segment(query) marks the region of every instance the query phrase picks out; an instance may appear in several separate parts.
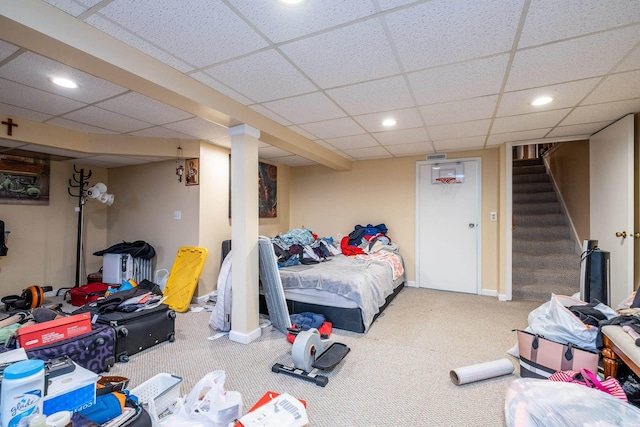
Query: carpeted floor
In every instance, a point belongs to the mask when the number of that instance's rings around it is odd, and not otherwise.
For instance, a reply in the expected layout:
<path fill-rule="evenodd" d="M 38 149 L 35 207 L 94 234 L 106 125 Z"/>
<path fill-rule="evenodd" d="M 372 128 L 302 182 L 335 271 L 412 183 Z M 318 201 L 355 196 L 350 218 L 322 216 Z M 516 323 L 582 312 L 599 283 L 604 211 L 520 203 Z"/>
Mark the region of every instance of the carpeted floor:
<path fill-rule="evenodd" d="M 327 374 L 330 382 L 323 388 L 297 378 L 270 372 L 274 362 L 292 366 L 291 346 L 282 334 L 271 327 L 264 328 L 259 339 L 247 345 L 231 342 L 227 336 L 214 340 L 207 339 L 215 333 L 208 325 L 210 313 L 206 311 L 179 313 L 176 320 L 176 342 L 162 344 L 131 357 L 129 363 L 117 363 L 108 374 L 129 376 L 131 389 L 159 372 L 173 373 L 183 378 L 181 395 L 186 395 L 206 373 L 216 370 L 226 371 L 225 389 L 238 391 L 242 394 L 245 413 L 266 391 L 285 392 L 307 401 L 307 411 L 311 426 L 504 426 L 504 398 L 507 387 L 518 375 L 517 361 L 505 352 L 517 342 L 513 329 L 527 327 L 527 314 L 541 303 L 532 301 L 499 302 L 496 298 L 412 288 L 405 288 L 365 334 L 335 330 L 330 338 L 348 345 L 352 350 L 339 365 Z M 460 386 L 453 385 L 449 376 L 451 369 L 506 358 L 514 362 L 515 374 Z"/>

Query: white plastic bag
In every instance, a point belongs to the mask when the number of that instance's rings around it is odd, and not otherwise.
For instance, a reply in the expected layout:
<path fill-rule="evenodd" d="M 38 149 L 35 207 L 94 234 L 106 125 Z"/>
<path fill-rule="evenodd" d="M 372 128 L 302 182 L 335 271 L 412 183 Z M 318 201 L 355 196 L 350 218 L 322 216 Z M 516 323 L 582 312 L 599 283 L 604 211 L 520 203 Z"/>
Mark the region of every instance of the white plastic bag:
<path fill-rule="evenodd" d="M 586 305 L 587 303 L 581 300 L 568 296 L 552 294 L 550 301 L 542 305 L 530 313 L 528 319 L 529 326 L 525 330 L 532 333 L 541 335 L 548 339 L 562 343 L 571 343 L 583 349 L 589 350 L 597 352 L 596 339 L 598 328 L 594 326 L 586 325 L 574 314 L 567 307 L 578 305 Z M 595 308 L 599 310 L 609 318 L 617 316 L 614 310 L 603 304 L 598 304 Z"/>
<path fill-rule="evenodd" d="M 507 391 L 505 402 L 505 419 L 507 427 L 555 427 L 559 426 L 574 427 L 634 427 L 640 425 L 640 409 L 606 393 L 579 384 L 558 382 L 538 379 L 522 378 L 512 382 Z"/>
<path fill-rule="evenodd" d="M 160 269 L 155 272 L 154 282 L 159 285 L 160 289 L 164 292 L 167 282 L 169 274 L 168 270 L 164 269 Z"/>
<path fill-rule="evenodd" d="M 242 413 L 242 398 L 240 393 L 235 391 L 224 391 L 224 384 L 226 376 L 224 371 L 219 370 L 208 373 L 199 381 L 186 398 L 185 407 L 191 420 L 209 422 L 211 426 L 218 427 L 225 427 L 230 423 L 241 417 Z"/>

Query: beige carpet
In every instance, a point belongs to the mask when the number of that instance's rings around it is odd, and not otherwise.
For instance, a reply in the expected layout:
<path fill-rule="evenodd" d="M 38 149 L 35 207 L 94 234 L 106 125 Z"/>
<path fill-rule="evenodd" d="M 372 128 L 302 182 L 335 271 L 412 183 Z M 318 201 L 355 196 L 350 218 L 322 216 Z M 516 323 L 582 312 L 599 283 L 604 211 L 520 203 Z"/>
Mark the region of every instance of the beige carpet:
<path fill-rule="evenodd" d="M 208 325 L 210 313 L 204 311 L 178 314 L 176 321 L 176 342 L 162 344 L 131 357 L 129 363 L 117 363 L 109 374 L 128 376 L 133 388 L 157 373 L 168 372 L 184 378 L 180 394 L 185 395 L 208 371 L 225 370 L 227 377 L 225 389 L 239 391 L 243 397 L 245 413 L 267 390 L 281 393 L 286 392 L 307 401 L 310 426 L 504 426 L 504 398 L 507 387 L 518 375 L 517 361 L 505 352 L 517 342 L 513 329 L 527 327 L 527 314 L 541 303 L 528 301 L 498 302 L 496 298 L 410 288 L 405 288 L 365 334 L 334 330 L 332 338 L 349 346 L 351 350 L 341 364 L 328 373 L 329 383 L 323 388 L 297 378 L 270 372 L 274 362 L 292 366 L 291 346 L 281 333 L 270 327 L 264 328 L 259 339 L 247 345 L 232 342 L 225 336 L 216 340 L 207 339 L 215 333 Z M 515 374 L 460 386 L 453 385 L 449 376 L 451 369 L 507 357 L 515 366 Z"/>

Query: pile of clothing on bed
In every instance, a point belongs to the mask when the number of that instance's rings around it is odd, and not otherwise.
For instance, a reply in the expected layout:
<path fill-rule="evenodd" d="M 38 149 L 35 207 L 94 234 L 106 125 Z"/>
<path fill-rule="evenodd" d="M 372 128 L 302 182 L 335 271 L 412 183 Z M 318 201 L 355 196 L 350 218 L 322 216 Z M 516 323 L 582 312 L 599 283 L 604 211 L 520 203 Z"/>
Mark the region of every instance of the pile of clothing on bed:
<path fill-rule="evenodd" d="M 386 235 L 388 230 L 385 224 L 379 224 L 375 226 L 369 224 L 365 227 L 357 224 L 348 236 L 344 236 L 340 243 L 340 247 L 343 254 L 348 255 L 370 254 L 375 253 L 381 250 L 397 251 L 399 246 Z"/>
<path fill-rule="evenodd" d="M 308 229 L 299 228 L 301 229 L 293 229 L 281 235 L 279 235 L 271 239 L 277 259 L 278 268 L 300 264 L 316 264 L 328 260 L 332 256 L 340 254 L 340 250 L 335 247 L 333 243 L 333 238 L 320 238 Z"/>

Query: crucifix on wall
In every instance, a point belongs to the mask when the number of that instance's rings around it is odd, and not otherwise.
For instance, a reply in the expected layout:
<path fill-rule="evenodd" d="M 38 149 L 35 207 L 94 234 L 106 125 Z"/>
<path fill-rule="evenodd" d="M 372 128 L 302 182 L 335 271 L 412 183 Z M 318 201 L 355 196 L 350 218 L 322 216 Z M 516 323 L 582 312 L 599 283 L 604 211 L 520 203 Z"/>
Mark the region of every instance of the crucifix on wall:
<path fill-rule="evenodd" d="M 12 136 L 12 129 L 13 127 L 17 127 L 20 126 L 16 123 L 14 123 L 12 118 L 8 118 L 7 121 L 1 121 L 2 125 L 6 125 L 7 127 L 7 134 L 8 136 Z"/>

